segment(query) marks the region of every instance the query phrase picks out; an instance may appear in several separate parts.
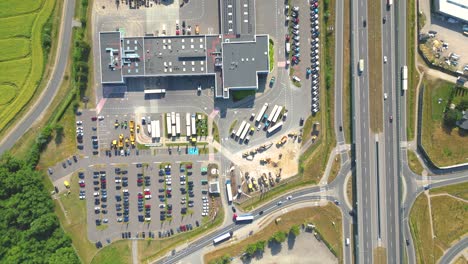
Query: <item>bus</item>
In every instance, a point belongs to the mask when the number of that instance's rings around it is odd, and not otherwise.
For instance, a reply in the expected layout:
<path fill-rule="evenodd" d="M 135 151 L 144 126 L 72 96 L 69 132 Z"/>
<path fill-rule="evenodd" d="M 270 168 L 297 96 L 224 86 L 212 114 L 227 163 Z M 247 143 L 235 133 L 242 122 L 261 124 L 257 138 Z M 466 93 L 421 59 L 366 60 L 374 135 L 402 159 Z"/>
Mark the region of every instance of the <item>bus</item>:
<path fill-rule="evenodd" d="M 265 103 L 258 114 L 256 118 L 256 121 L 257 123 L 261 122 L 262 119 L 264 114 L 268 107 L 268 103 Z"/>
<path fill-rule="evenodd" d="M 233 232 L 231 231 L 229 232 L 224 234 L 217 237 L 213 240 L 213 244 L 217 244 L 224 241 L 229 239 L 233 236 Z"/>
<path fill-rule="evenodd" d="M 235 218 L 236 224 L 243 223 L 245 223 L 252 222 L 254 219 L 253 215 L 249 214 L 243 214 L 245 215 L 240 215 Z"/>
<path fill-rule="evenodd" d="M 407 86 L 408 72 L 407 66 L 406 65 L 402 67 L 402 90 L 405 91 L 407 90 Z"/>
<path fill-rule="evenodd" d="M 359 61 L 359 73 L 362 73 L 364 70 L 364 61 L 365 60 L 361 59 Z"/>
<path fill-rule="evenodd" d="M 233 200 L 232 195 L 231 184 L 230 180 L 227 180 L 226 183 L 226 190 L 228 202 L 229 204 L 232 203 L 232 198 Z"/>

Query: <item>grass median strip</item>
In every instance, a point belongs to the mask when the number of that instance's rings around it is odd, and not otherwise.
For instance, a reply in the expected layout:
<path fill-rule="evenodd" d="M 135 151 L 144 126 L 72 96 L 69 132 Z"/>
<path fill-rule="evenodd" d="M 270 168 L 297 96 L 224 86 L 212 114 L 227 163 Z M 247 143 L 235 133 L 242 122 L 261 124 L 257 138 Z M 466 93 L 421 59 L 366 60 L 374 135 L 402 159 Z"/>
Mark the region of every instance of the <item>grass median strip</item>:
<path fill-rule="evenodd" d="M 371 12 L 368 16 L 368 53 L 369 62 L 367 64 L 369 68 L 368 70 L 369 78 L 369 87 L 370 125 L 373 132 L 382 132 L 383 107 L 382 104 L 383 99 L 382 90 L 383 92 L 382 81 L 382 65 L 383 61 L 382 50 L 381 23 L 381 12 Z M 368 10 L 381 10 L 381 1 L 367 1 Z"/>

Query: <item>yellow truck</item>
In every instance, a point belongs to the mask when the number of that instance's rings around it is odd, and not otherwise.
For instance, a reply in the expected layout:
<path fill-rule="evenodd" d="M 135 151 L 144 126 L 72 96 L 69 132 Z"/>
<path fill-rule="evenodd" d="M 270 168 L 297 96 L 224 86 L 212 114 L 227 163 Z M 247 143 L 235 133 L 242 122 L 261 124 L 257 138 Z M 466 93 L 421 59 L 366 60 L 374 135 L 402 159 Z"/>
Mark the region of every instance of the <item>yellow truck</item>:
<path fill-rule="evenodd" d="M 123 143 L 123 139 L 119 139 L 118 143 L 118 147 L 121 148 L 123 148 L 124 144 Z"/>
<path fill-rule="evenodd" d="M 136 144 L 135 143 L 135 138 L 134 133 L 131 133 L 130 136 L 130 140 L 132 145 Z"/>
<path fill-rule="evenodd" d="M 129 120 L 131 121 L 129 123 L 130 133 L 133 133 L 135 128 L 135 125 L 133 120 Z"/>
<path fill-rule="evenodd" d="M 117 140 L 113 140 L 112 142 L 112 146 L 114 149 L 117 145 Z"/>
<path fill-rule="evenodd" d="M 140 125 L 137 125 L 136 130 L 138 134 L 140 130 Z"/>

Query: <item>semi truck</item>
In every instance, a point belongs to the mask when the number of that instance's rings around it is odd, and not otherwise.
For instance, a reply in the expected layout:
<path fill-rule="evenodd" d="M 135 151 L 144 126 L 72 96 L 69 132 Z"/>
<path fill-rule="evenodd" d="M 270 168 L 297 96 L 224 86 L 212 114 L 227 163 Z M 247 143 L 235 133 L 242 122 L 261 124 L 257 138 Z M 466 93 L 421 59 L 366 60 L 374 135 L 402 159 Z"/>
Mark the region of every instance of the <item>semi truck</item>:
<path fill-rule="evenodd" d="M 279 106 L 272 120 L 273 123 L 276 123 L 278 119 L 278 118 L 281 113 L 283 109 L 283 107 L 281 106 Z"/>
<path fill-rule="evenodd" d="M 271 123 L 277 111 L 279 106 L 277 105 L 275 105 L 273 109 L 270 113 L 267 120 L 270 124 Z"/>
<path fill-rule="evenodd" d="M 168 113 L 166 115 L 166 124 L 167 134 L 170 136 L 172 134 L 171 123 L 171 115 L 172 114 Z"/>
<path fill-rule="evenodd" d="M 402 90 L 405 91 L 407 90 L 407 86 L 408 72 L 407 66 L 406 65 L 402 67 L 402 78 L 401 76 L 402 82 Z"/>
<path fill-rule="evenodd" d="M 236 137 L 239 138 L 241 135 L 246 124 L 247 124 L 246 121 L 242 121 L 242 122 L 236 133 Z"/>
<path fill-rule="evenodd" d="M 255 121 L 257 122 L 261 122 L 262 119 L 268 107 L 268 103 L 265 103 L 258 114 Z"/>
<path fill-rule="evenodd" d="M 364 60 L 362 59 L 359 60 L 359 66 L 358 64 L 359 69 L 359 73 L 362 73 L 364 70 Z"/>
<path fill-rule="evenodd" d="M 250 124 L 248 123 L 247 122 L 243 129 L 241 134 L 239 140 L 242 141 L 244 140 L 247 134 L 250 129 Z"/>
<path fill-rule="evenodd" d="M 176 113 L 176 131 L 177 135 L 180 135 L 181 131 L 180 122 L 180 113 Z"/>
<path fill-rule="evenodd" d="M 195 114 L 192 114 L 191 117 L 191 121 L 192 135 L 195 136 L 196 134 L 196 125 Z"/>
<path fill-rule="evenodd" d="M 279 122 L 273 126 L 268 129 L 267 132 L 269 134 L 273 133 L 273 132 L 282 127 L 283 123 L 281 120 L 280 122 Z"/>

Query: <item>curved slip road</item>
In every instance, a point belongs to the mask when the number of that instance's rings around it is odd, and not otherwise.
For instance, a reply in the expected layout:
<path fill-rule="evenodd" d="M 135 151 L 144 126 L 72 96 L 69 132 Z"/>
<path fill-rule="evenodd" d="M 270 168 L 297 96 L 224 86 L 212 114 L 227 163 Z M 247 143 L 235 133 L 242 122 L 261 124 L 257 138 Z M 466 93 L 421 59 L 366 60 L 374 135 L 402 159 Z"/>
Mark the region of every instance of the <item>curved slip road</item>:
<path fill-rule="evenodd" d="M 63 9 L 61 25 L 58 44 L 58 49 L 55 66 L 54 65 L 52 76 L 49 80 L 46 87 L 39 97 L 39 99 L 28 112 L 28 113 L 16 123 L 14 127 L 3 139 L 0 144 L 0 154 L 1 154 L 10 149 L 32 126 L 42 115 L 49 106 L 56 94 L 60 86 L 68 60 L 71 45 L 72 25 L 72 21 L 74 16 L 75 4 L 75 0 L 65 0 Z"/>

